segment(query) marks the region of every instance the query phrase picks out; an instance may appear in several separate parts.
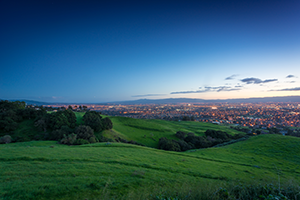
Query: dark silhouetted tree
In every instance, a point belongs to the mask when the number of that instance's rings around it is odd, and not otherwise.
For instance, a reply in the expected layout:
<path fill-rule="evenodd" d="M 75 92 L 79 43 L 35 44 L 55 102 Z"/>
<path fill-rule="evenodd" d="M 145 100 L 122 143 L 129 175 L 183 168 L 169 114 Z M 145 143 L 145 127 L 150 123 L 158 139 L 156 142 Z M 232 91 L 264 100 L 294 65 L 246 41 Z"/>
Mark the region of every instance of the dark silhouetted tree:
<path fill-rule="evenodd" d="M 111 120 L 107 117 L 105 118 L 103 118 L 102 121 L 103 128 L 104 130 L 108 130 L 113 128 L 113 124 Z"/>
<path fill-rule="evenodd" d="M 67 109 L 69 110 L 64 110 L 63 113 L 67 118 L 69 123 L 69 125 L 71 128 L 75 128 L 77 119 L 75 113 L 71 110 Z"/>
<path fill-rule="evenodd" d="M 77 139 L 83 139 L 88 140 L 92 137 L 96 137 L 94 136 L 94 132 L 91 128 L 91 127 L 83 125 L 81 125 L 77 127 L 76 126 L 75 133 L 77 135 Z"/>
<path fill-rule="evenodd" d="M 176 138 L 177 136 L 178 138 L 183 140 L 187 134 L 187 133 L 181 131 L 177 131 L 179 132 L 176 132 L 175 136 L 176 134 Z"/>
<path fill-rule="evenodd" d="M 100 114 L 101 113 L 99 113 L 95 111 L 87 111 L 83 117 L 84 125 L 90 126 L 94 131 L 99 132 L 97 131 L 102 131 L 103 129 L 102 120 L 101 120 L 102 118 Z"/>

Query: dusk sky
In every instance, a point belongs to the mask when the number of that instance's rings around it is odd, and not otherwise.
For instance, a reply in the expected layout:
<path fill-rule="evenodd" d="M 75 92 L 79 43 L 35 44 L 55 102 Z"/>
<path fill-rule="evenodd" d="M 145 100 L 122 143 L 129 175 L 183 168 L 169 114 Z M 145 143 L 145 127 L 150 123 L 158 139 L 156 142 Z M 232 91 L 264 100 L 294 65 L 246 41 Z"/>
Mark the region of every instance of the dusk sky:
<path fill-rule="evenodd" d="M 218 99 L 300 95 L 300 0 L 278 1 L 274 0 L 224 1 L 188 1 L 164 0 L 156 1 L 66 1 L 40 0 L 34 1 L 0 0 L 0 99 L 24 99 L 48 102 L 91 103 L 140 99 L 185 98 Z"/>

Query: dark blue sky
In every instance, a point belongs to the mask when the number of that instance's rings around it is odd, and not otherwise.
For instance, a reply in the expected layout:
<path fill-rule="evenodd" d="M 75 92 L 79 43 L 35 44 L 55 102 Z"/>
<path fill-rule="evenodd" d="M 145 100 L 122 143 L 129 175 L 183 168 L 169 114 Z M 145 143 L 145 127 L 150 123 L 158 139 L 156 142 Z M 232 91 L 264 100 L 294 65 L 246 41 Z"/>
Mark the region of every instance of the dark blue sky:
<path fill-rule="evenodd" d="M 270 96 L 299 95 L 300 59 L 300 1 L 278 1 L 274 0 L 250 1 L 115 1 L 28 1 L 0 0 L 0 64 L 1 68 L 0 79 L 0 99 L 14 99 L 18 98 L 54 102 L 100 102 L 147 98 L 174 98 L 181 97 L 210 99 L 223 98 L 240 98 Z"/>

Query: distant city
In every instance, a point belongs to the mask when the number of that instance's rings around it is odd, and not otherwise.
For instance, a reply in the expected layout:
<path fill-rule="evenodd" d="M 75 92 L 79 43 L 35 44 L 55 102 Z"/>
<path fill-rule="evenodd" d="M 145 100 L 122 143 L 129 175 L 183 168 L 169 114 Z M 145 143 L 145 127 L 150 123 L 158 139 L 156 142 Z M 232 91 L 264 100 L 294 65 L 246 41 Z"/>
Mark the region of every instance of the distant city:
<path fill-rule="evenodd" d="M 294 127 L 300 127 L 300 103 L 204 103 L 196 104 L 183 103 L 179 104 L 156 104 L 134 105 L 100 105 L 96 104 L 80 105 L 73 104 L 73 105 L 68 104 L 64 105 L 60 104 L 58 105 L 44 105 L 49 109 L 56 110 L 70 108 L 71 106 L 74 111 L 94 110 L 101 112 L 103 115 L 128 117 L 142 119 L 158 119 L 174 121 L 192 121 L 209 122 L 211 123 L 228 125 L 234 127 L 248 127 L 246 128 L 265 130 L 273 128 L 277 128 L 278 130 L 282 130 L 287 127 L 293 128 Z"/>

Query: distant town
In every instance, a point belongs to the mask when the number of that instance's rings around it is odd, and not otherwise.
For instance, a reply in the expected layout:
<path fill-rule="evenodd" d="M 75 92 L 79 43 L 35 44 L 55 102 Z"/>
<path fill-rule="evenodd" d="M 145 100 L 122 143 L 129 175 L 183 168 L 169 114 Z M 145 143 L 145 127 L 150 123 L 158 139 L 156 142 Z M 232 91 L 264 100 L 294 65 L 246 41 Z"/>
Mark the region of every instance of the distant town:
<path fill-rule="evenodd" d="M 45 105 L 48 109 L 55 110 L 71 108 L 75 111 L 93 110 L 101 112 L 103 115 L 128 117 L 142 119 L 158 119 L 174 121 L 194 121 L 207 122 L 219 124 L 229 125 L 233 127 L 245 127 L 253 129 L 268 130 L 276 128 L 280 131 L 287 127 L 294 128 L 300 127 L 300 103 L 215 103 L 213 104 L 209 103 L 195 104 L 184 103 L 180 104 L 157 104 L 135 105 L 99 105 L 95 104 L 83 105 Z"/>

